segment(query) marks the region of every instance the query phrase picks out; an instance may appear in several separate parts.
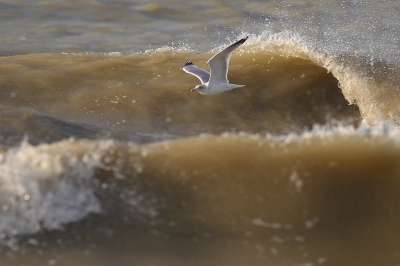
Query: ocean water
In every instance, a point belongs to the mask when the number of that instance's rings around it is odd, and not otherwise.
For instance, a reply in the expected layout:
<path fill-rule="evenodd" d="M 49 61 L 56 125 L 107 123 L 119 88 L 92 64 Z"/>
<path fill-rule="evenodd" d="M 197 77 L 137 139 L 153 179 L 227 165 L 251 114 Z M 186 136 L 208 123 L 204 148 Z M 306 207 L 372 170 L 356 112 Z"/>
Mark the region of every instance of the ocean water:
<path fill-rule="evenodd" d="M 400 265 L 400 2 L 387 0 L 367 1 L 348 0 L 298 1 L 234 1 L 212 0 L 199 1 L 69 0 L 10 0 L 0 3 L 0 265 L 259 265 L 287 266 L 296 265 Z M 228 79 L 233 83 L 247 86 L 214 96 L 205 96 L 190 91 L 199 81 L 181 70 L 188 60 L 207 70 L 207 60 L 215 53 L 244 36 L 250 37 L 232 56 Z"/>

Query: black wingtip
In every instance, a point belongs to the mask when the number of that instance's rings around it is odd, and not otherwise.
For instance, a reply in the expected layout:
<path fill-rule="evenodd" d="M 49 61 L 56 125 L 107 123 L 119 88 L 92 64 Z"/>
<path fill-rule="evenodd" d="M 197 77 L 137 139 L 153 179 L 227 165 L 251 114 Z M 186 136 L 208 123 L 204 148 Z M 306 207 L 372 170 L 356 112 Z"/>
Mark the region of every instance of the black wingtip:
<path fill-rule="evenodd" d="M 228 47 L 231 47 L 243 44 L 248 38 L 248 36 L 245 37 L 239 40 L 233 44 Z"/>
<path fill-rule="evenodd" d="M 243 44 L 248 38 L 248 36 L 245 36 L 247 37 L 241 39 L 236 43 L 240 43 Z"/>
<path fill-rule="evenodd" d="M 191 65 L 193 65 L 193 62 L 192 61 L 188 61 L 184 66 Z"/>

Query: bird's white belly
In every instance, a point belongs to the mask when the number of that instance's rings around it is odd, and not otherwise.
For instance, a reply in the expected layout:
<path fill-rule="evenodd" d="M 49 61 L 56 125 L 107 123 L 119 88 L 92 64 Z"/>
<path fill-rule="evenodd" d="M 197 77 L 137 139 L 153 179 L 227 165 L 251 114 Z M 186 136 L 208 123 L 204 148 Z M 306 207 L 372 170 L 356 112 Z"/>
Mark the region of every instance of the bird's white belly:
<path fill-rule="evenodd" d="M 220 83 L 216 84 L 208 84 L 207 89 L 199 93 L 201 93 L 205 95 L 212 95 L 217 94 L 231 90 L 235 88 L 243 87 L 245 85 L 240 85 L 225 83 Z"/>

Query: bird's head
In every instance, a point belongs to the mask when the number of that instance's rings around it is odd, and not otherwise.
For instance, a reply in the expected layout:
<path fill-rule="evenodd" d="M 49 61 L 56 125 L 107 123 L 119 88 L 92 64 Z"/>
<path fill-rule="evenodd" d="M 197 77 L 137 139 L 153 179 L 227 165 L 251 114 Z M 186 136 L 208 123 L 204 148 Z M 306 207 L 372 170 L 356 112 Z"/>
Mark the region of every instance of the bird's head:
<path fill-rule="evenodd" d="M 205 91 L 206 87 L 203 83 L 202 85 L 198 85 L 193 89 L 190 91 L 194 92 L 192 91 L 197 91 L 197 92 L 201 93 Z"/>

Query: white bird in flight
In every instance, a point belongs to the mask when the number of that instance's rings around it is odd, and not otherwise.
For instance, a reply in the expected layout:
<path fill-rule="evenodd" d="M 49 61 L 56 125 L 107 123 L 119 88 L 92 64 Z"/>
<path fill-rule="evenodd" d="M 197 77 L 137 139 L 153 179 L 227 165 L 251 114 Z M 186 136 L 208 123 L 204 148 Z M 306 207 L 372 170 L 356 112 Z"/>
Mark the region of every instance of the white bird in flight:
<path fill-rule="evenodd" d="M 210 95 L 217 94 L 237 88 L 244 87 L 245 85 L 230 84 L 227 79 L 227 75 L 229 66 L 229 62 L 232 52 L 245 42 L 249 38 L 248 37 L 243 38 L 226 48 L 222 51 L 216 54 L 211 58 L 207 62 L 210 68 L 211 74 L 204 70 L 199 68 L 190 61 L 189 61 L 184 65 L 183 70 L 187 73 L 191 74 L 199 78 L 202 83 L 201 85 L 197 85 L 192 91 L 196 91 L 202 94 L 206 95 Z"/>

